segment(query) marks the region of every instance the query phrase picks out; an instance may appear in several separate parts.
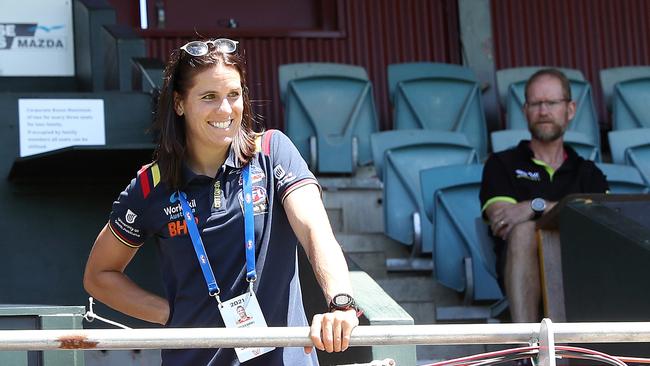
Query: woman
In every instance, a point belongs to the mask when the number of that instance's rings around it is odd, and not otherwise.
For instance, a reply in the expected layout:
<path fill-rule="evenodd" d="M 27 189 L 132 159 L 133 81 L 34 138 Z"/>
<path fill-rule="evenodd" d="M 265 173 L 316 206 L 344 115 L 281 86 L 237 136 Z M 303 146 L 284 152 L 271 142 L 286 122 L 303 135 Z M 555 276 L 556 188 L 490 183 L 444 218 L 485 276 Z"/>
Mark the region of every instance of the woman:
<path fill-rule="evenodd" d="M 307 326 L 301 299 L 296 260 L 297 240 L 303 245 L 321 287 L 330 304 L 330 313 L 314 315 L 310 332 L 314 346 L 329 353 L 343 351 L 348 347 L 350 333 L 358 324 L 346 263 L 333 234 L 320 197 L 320 187 L 289 139 L 279 131 L 255 132 L 242 58 L 236 51 L 238 42 L 226 39 L 193 41 L 174 51 L 167 65 L 154 124 L 159 136 L 155 161 L 142 168 L 113 205 L 109 221 L 97 237 L 86 266 L 83 284 L 88 292 L 111 307 L 136 318 L 173 327 L 212 327 L 235 326 L 236 305 L 244 305 L 255 326 Z M 315 355 L 307 348 L 263 349 L 224 349 L 162 350 L 163 365 L 236 365 L 254 356 L 246 365 L 301 365 L 318 364 Z M 161 262 L 166 299 L 145 291 L 130 280 L 123 272 L 144 241 L 151 236 L 155 237 Z"/>

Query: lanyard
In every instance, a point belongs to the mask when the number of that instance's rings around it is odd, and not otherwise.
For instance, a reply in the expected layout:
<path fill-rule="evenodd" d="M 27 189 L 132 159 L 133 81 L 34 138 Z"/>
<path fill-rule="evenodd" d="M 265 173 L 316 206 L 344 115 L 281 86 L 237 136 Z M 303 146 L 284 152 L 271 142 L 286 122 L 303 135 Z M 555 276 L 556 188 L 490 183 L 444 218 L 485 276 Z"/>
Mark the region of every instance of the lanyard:
<path fill-rule="evenodd" d="M 252 188 L 250 169 L 250 162 L 242 169 L 243 187 L 243 199 L 245 239 L 246 267 L 246 278 L 252 288 L 252 283 L 256 280 L 255 259 L 255 245 L 254 220 Z M 218 286 L 211 266 L 193 214 L 185 195 L 182 191 L 178 195 L 186 224 L 195 251 L 204 277 L 207 285 L 210 296 L 215 296 L 220 303 L 219 296 L 220 290 Z"/>

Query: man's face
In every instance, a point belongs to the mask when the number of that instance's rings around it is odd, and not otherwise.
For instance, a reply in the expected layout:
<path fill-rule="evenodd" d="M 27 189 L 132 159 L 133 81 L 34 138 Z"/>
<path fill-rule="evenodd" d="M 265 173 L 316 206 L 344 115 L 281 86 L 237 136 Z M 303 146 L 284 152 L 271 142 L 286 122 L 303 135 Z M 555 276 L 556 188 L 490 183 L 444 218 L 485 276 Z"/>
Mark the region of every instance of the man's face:
<path fill-rule="evenodd" d="M 524 108 L 531 134 L 534 139 L 544 142 L 554 141 L 563 136 L 568 126 L 570 120 L 574 117 L 576 107 L 575 102 L 566 100 L 562 89 L 561 81 L 553 76 L 545 75 L 536 79 L 530 86 L 528 90 L 528 98 Z"/>

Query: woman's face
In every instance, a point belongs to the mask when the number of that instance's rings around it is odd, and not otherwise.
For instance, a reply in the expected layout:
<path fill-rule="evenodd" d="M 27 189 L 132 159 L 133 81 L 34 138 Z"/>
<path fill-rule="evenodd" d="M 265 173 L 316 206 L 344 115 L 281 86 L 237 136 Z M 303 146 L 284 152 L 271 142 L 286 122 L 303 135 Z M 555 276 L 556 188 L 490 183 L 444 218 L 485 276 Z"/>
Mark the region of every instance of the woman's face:
<path fill-rule="evenodd" d="M 234 67 L 218 64 L 197 74 L 193 77 L 193 83 L 184 96 L 175 93 L 175 110 L 180 117 L 184 115 L 187 145 L 195 151 L 205 151 L 215 148 L 229 147 L 240 126 L 243 112 L 243 99 L 240 75 Z"/>

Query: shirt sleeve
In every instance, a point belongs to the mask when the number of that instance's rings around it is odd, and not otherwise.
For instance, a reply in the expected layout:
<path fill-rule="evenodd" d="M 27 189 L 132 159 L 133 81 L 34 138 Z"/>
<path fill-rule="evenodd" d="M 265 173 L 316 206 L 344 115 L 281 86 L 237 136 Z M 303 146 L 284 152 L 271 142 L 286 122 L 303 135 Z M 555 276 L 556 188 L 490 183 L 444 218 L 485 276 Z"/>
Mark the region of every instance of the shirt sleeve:
<path fill-rule="evenodd" d="M 481 211 L 484 212 L 487 207 L 492 203 L 500 201 L 504 202 L 517 203 L 515 196 L 515 190 L 510 181 L 507 170 L 501 161 L 496 155 L 491 155 L 486 162 L 483 170 L 481 186 L 479 195 L 481 206 Z"/>
<path fill-rule="evenodd" d="M 585 161 L 591 169 L 588 170 L 592 173 L 585 178 L 587 178 L 584 182 L 584 193 L 609 193 L 609 185 L 605 175 L 594 163 L 590 161 Z"/>
<path fill-rule="evenodd" d="M 280 131 L 276 130 L 270 130 L 265 133 L 270 133 L 270 154 L 273 167 L 273 173 L 275 180 L 275 187 L 282 203 L 289 194 L 298 188 L 308 184 L 316 184 L 320 191 L 320 186 L 297 149 L 288 137 Z"/>
<path fill-rule="evenodd" d="M 149 236 L 151 231 L 147 226 L 145 213 L 148 193 L 147 187 L 149 182 L 144 181 L 150 179 L 150 173 L 148 169 L 142 170 L 120 194 L 117 200 L 113 203 L 112 210 L 109 217 L 109 227 L 114 236 L 125 245 L 133 248 L 137 248 L 141 246 Z"/>

